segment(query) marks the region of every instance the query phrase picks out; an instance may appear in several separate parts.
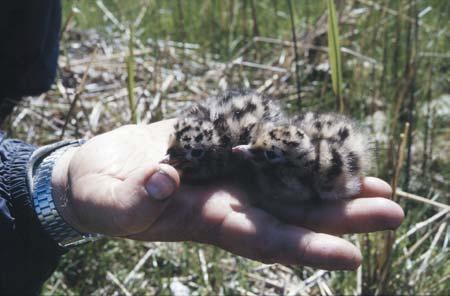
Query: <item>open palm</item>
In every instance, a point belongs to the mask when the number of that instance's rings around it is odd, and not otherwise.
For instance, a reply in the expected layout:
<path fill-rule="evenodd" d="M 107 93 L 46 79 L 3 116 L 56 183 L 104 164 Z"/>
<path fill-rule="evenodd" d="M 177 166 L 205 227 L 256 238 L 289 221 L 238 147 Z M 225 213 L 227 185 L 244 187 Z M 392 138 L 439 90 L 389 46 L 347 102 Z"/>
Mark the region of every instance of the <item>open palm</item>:
<path fill-rule="evenodd" d="M 144 126 L 125 126 L 94 138 L 65 158 L 68 165 L 58 164 L 63 170 L 62 178 L 54 185 L 70 189 L 60 196 L 61 200 L 57 204 L 65 219 L 74 227 L 83 232 L 94 232 L 144 241 L 193 241 L 212 244 L 241 256 L 268 263 L 299 264 L 328 269 L 353 269 L 360 265 L 361 254 L 355 246 L 335 235 L 359 232 L 368 232 L 398 227 L 403 218 L 403 211 L 398 205 L 386 198 L 390 196 L 390 187 L 384 182 L 375 178 L 365 178 L 360 196 L 351 200 L 321 205 L 308 205 L 295 207 L 273 204 L 269 213 L 250 204 L 246 195 L 239 187 L 225 181 L 205 186 L 194 186 L 182 185 L 172 194 L 173 189 L 179 185 L 179 176 L 174 168 L 158 163 L 164 157 L 174 120 L 167 120 Z M 152 178 L 162 184 L 162 190 L 171 195 L 166 199 L 152 198 L 147 183 Z"/>

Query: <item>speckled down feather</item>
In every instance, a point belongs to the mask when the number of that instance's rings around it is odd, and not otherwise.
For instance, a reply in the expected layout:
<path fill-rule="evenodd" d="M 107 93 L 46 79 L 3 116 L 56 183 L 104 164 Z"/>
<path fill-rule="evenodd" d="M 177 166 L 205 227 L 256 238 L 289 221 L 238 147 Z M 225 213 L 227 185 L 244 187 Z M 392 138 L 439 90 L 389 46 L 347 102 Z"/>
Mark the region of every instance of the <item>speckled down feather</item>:
<path fill-rule="evenodd" d="M 208 99 L 205 103 L 196 105 L 178 119 L 168 150 L 168 162 L 182 171 L 184 181 L 205 181 L 224 176 L 233 176 L 249 182 L 252 193 L 265 200 L 277 200 L 285 202 L 301 202 L 313 199 L 335 199 L 353 196 L 360 191 L 361 178 L 370 166 L 370 149 L 367 149 L 367 137 L 354 121 L 340 114 L 307 112 L 292 118 L 285 116 L 273 99 L 250 92 L 240 92 L 232 91 L 223 95 Z"/>

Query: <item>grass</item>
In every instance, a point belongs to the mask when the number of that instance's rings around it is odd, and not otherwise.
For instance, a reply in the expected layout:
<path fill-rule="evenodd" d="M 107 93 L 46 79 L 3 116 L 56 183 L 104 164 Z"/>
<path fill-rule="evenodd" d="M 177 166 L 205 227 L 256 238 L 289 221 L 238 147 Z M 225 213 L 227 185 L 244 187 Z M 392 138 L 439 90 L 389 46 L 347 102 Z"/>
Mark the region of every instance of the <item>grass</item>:
<path fill-rule="evenodd" d="M 342 74 L 341 49 L 339 43 L 339 36 L 337 18 L 336 13 L 336 9 L 334 4 L 334 0 L 327 0 L 328 20 L 328 29 L 327 33 L 328 39 L 328 44 L 329 62 L 331 74 L 332 85 L 334 93 L 337 99 L 338 105 L 338 109 L 340 113 L 344 113 L 344 104 L 342 90 L 342 85 L 343 81 Z"/>
<path fill-rule="evenodd" d="M 43 295 L 170 294 L 173 287 L 182 285 L 197 295 L 222 294 L 374 294 L 449 295 L 448 211 L 438 204 L 448 204 L 450 167 L 449 162 L 449 91 L 450 63 L 448 23 L 449 2 L 436 0 L 407 1 L 405 0 L 359 1 L 335 1 L 337 33 L 333 43 L 339 43 L 341 59 L 340 97 L 346 113 L 359 120 L 370 129 L 377 156 L 372 173 L 401 188 L 394 198 L 406 211 L 405 221 L 397 231 L 347 236 L 349 240 L 360 247 L 364 256 L 363 266 L 356 272 L 325 272 L 297 266 L 264 265 L 232 255 L 216 248 L 192 243 L 142 243 L 118 240 L 104 240 L 74 250 L 65 255 L 58 269 L 45 285 Z M 10 119 L 9 134 L 39 145 L 57 141 L 61 137 L 90 137 L 129 122 L 149 122 L 175 115 L 186 106 L 226 87 L 249 87 L 272 95 L 292 113 L 298 112 L 300 96 L 302 110 L 336 110 L 335 76 L 328 38 L 327 1 L 286 1 L 214 0 L 208 1 L 116 0 L 92 1 L 65 2 L 59 74 L 55 87 L 43 96 L 24 100 Z M 408 198 L 405 191 L 438 203 Z"/>

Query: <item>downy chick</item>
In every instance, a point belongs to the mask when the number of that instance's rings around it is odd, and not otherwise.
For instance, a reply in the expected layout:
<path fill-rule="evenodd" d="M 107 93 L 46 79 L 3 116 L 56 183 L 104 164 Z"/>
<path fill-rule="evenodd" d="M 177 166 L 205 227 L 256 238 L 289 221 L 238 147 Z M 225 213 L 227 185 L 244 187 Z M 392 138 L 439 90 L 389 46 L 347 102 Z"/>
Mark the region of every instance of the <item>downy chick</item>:
<path fill-rule="evenodd" d="M 316 161 L 315 172 L 316 176 L 315 185 L 322 199 L 329 199 L 348 198 L 360 192 L 361 188 L 361 178 L 370 170 L 371 162 L 371 151 L 370 142 L 363 130 L 356 122 L 341 114 L 331 113 L 320 113 L 308 112 L 295 119 L 296 125 L 307 133 L 311 140 L 315 148 L 318 157 Z"/>
<path fill-rule="evenodd" d="M 210 119 L 210 110 L 202 105 L 196 105 L 188 111 L 183 118 L 179 118 L 174 126 L 174 132 L 171 136 L 166 158 L 163 162 L 172 165 L 182 173 L 183 180 L 190 182 L 196 182 L 205 180 L 224 175 L 228 172 L 228 168 L 227 164 L 232 156 L 231 151 L 231 144 L 229 136 L 218 131 Z"/>
<path fill-rule="evenodd" d="M 216 129 L 222 132 L 228 131 L 233 146 L 249 143 L 254 136 L 257 125 L 266 122 L 275 122 L 280 120 L 283 116 L 280 108 L 271 98 L 248 91 L 229 91 L 223 95 L 209 100 L 208 105 L 211 106 L 211 119 L 214 123 Z"/>
<path fill-rule="evenodd" d="M 248 142 L 253 138 L 256 125 L 262 122 L 276 120 L 280 115 L 280 108 L 269 99 L 250 92 L 230 91 L 222 95 L 210 98 L 203 104 L 197 104 L 182 116 L 178 120 L 174 127 L 174 133 L 169 144 L 168 155 L 165 162 L 173 165 L 183 173 L 183 181 L 199 181 L 206 180 L 227 175 L 239 165 L 239 161 L 232 153 L 231 147 Z"/>
<path fill-rule="evenodd" d="M 255 168 L 256 183 L 261 185 L 261 191 L 265 197 L 293 202 L 300 202 L 313 199 L 335 200 L 341 198 L 347 198 L 356 194 L 360 191 L 362 175 L 370 168 L 370 149 L 366 149 L 367 139 L 351 120 L 342 115 L 334 114 L 321 114 L 309 112 L 297 118 L 289 124 L 279 125 L 268 124 L 259 128 L 254 141 L 247 145 L 241 145 L 233 148 L 234 152 L 249 160 Z"/>
<path fill-rule="evenodd" d="M 253 140 L 248 145 L 239 145 L 233 148 L 233 153 L 246 160 L 252 168 L 253 182 L 253 188 L 249 188 L 257 198 L 257 202 L 263 202 L 267 200 L 274 200 L 282 202 L 293 203 L 307 201 L 313 199 L 315 195 L 314 187 L 311 186 L 312 178 L 316 156 L 314 147 L 308 135 L 300 129 L 287 123 L 279 125 L 268 123 L 259 126 Z"/>

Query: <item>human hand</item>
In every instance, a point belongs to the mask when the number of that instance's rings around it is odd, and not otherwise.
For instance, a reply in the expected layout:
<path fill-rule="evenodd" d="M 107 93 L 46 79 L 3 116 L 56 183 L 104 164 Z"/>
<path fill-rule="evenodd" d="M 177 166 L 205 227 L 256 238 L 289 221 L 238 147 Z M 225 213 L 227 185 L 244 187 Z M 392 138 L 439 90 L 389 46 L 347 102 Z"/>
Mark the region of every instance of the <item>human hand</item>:
<path fill-rule="evenodd" d="M 355 269 L 361 263 L 361 254 L 355 246 L 335 235 L 346 233 L 367 232 L 397 228 L 403 219 L 403 211 L 397 204 L 385 198 L 391 195 L 390 187 L 384 182 L 375 178 L 365 178 L 361 195 L 354 199 L 321 205 L 288 207 L 273 203 L 271 214 L 251 205 L 247 195 L 236 186 L 226 182 L 199 187 L 183 185 L 175 192 L 179 184 L 179 177 L 175 169 L 169 166 L 158 164 L 165 154 L 169 136 L 172 130 L 173 119 L 144 126 L 126 126 L 102 135 L 95 137 L 78 149 L 67 152 L 58 162 L 53 175 L 55 201 L 65 220 L 80 232 L 93 232 L 145 241 L 193 241 L 215 245 L 238 255 L 268 263 L 299 264 L 328 269 Z M 160 191 L 146 190 L 146 185 L 151 179 L 164 188 Z M 163 170 L 164 174 L 155 173 Z M 69 194 L 64 193 L 69 187 Z M 164 199 L 162 195 L 170 196 Z"/>

